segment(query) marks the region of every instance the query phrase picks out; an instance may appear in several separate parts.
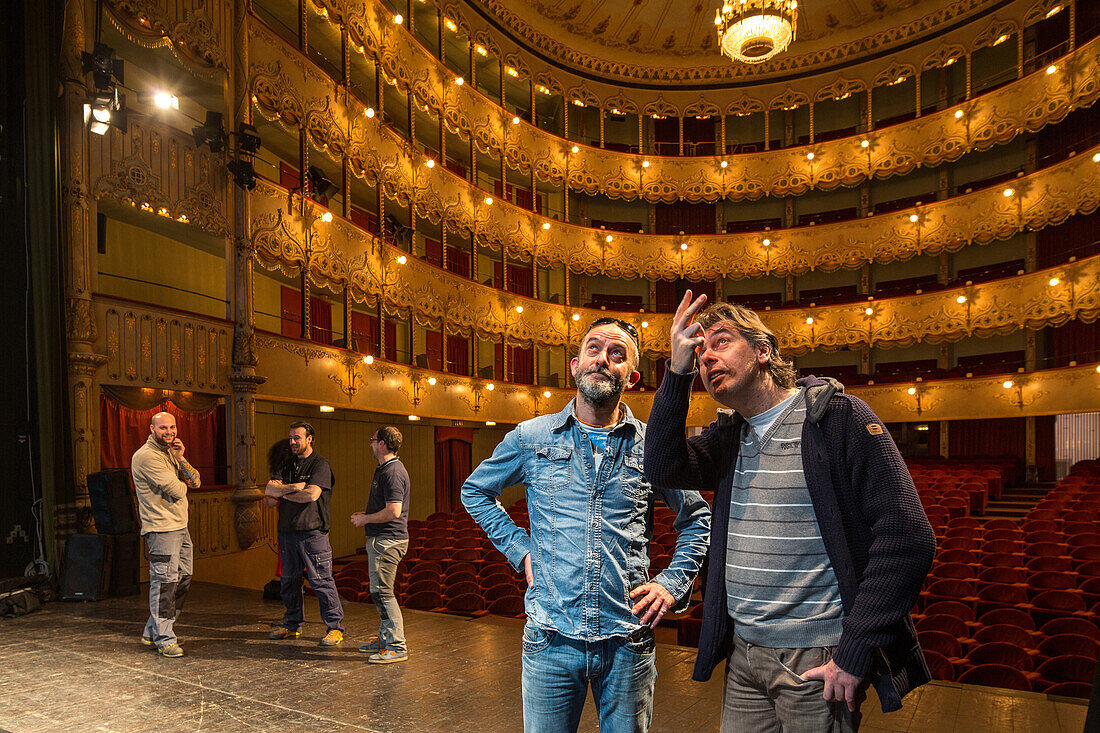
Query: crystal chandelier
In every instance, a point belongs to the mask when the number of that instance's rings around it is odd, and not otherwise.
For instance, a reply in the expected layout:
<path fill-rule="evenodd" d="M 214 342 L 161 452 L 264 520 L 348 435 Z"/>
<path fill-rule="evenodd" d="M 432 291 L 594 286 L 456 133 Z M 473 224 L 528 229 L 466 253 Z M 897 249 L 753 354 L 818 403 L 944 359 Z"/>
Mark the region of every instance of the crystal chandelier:
<path fill-rule="evenodd" d="M 724 0 L 723 4 L 716 12 L 715 23 L 721 52 L 734 60 L 750 64 L 761 64 L 785 50 L 795 37 L 797 0 Z"/>

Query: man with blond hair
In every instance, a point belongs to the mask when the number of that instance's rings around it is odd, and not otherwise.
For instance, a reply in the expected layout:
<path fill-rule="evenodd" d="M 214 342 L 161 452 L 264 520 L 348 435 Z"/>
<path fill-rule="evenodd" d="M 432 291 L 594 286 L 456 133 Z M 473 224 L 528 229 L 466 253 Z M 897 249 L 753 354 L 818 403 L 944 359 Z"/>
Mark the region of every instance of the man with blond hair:
<path fill-rule="evenodd" d="M 747 308 L 718 302 L 702 311 L 705 295 L 693 301 L 689 290 L 672 319 L 670 367 L 655 397 L 646 435 L 645 474 L 652 483 L 685 490 L 716 489 L 701 633 L 694 678 L 705 682 L 722 659 L 727 660 L 721 731 L 853 731 L 859 727 L 859 707 L 867 681 L 874 684 L 885 712 L 900 708 L 903 695 L 930 678 L 909 614 L 932 562 L 935 540 L 907 469 L 887 429 L 866 403 L 845 393 L 837 381 L 812 377 L 797 379 L 792 363 L 781 355 L 776 336 Z M 726 408 L 701 434 L 684 438 L 691 386 L 697 373 L 711 396 Z"/>
<path fill-rule="evenodd" d="M 184 459 L 185 446 L 178 437 L 175 419 L 169 412 L 157 412 L 151 419 L 150 434 L 146 441 L 133 455 L 131 470 L 138 503 L 142 534 L 147 542 L 150 580 L 149 595 L 150 615 L 142 635 L 143 644 L 156 647 L 161 656 L 172 658 L 184 656 L 174 629 L 190 585 L 193 568 L 193 546 L 188 530 L 188 489 L 197 489 L 201 484 L 199 472 Z"/>

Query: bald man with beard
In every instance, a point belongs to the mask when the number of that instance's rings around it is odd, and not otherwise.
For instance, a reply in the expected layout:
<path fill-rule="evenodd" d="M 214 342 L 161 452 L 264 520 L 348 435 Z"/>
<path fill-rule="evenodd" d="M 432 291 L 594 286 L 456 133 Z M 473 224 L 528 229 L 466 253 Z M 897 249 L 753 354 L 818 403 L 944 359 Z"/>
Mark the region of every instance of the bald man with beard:
<path fill-rule="evenodd" d="M 142 642 L 148 646 L 155 646 L 162 657 L 175 658 L 184 656 L 174 629 L 190 584 L 193 567 L 193 546 L 188 530 L 188 489 L 198 489 L 201 483 L 198 471 L 184 459 L 185 446 L 177 436 L 175 417 L 165 411 L 152 416 L 149 437 L 132 457 L 132 476 L 138 502 L 141 530 L 148 547 L 150 583 L 149 594 L 150 616 L 143 631 Z"/>

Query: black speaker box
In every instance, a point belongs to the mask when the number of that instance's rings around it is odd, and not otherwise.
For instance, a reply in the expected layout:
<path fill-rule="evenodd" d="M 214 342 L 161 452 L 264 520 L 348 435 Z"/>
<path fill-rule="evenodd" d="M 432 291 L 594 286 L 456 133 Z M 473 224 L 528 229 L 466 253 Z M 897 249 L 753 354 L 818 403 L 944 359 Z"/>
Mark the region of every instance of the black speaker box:
<path fill-rule="evenodd" d="M 111 535 L 137 533 L 139 529 L 135 511 L 128 469 L 113 469 L 89 474 L 87 480 L 90 502 L 97 532 L 102 535 Z"/>
<path fill-rule="evenodd" d="M 74 534 L 69 537 L 66 544 L 65 558 L 60 587 L 60 599 L 65 600 L 99 600 L 106 596 L 106 575 L 108 548 L 107 536 L 101 535 L 90 535 Z"/>
<path fill-rule="evenodd" d="M 139 577 L 142 554 L 141 536 L 136 533 L 108 536 L 110 564 L 108 587 L 110 596 L 130 596 L 138 594 L 140 589 Z"/>

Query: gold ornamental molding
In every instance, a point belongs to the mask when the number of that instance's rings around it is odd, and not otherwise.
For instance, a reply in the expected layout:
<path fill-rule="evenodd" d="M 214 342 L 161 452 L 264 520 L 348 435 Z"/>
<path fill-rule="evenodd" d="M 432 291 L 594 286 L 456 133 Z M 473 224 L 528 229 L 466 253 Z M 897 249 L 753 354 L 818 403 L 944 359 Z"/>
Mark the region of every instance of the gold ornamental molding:
<path fill-rule="evenodd" d="M 478 11 L 468 14 L 459 2 L 439 2 L 444 18 L 469 38 L 471 45 L 478 45 L 547 90 L 608 110 L 625 107 L 612 101 L 626 93 L 633 106 L 650 115 L 666 104 L 671 114 L 686 115 L 699 99 L 706 99 L 720 109 L 750 97 L 763 101 L 780 97 L 785 87 L 808 99 L 816 99 L 819 91 L 841 76 L 834 73 L 835 67 L 844 66 L 843 75 L 869 88 L 891 63 L 923 70 L 931 67 L 946 49 L 957 59 L 999 42 L 1006 31 L 1010 35 L 1047 17 L 1047 13 L 1065 11 L 1070 4 L 1063 0 L 1015 0 L 990 13 L 979 14 L 989 0 L 968 0 L 940 8 L 901 26 L 801 55 L 789 53 L 757 68 L 725 62 L 714 52 L 683 59 L 660 54 L 660 63 L 645 66 L 618 58 L 616 48 L 601 48 L 599 59 L 560 45 L 565 54 L 585 58 L 582 63 L 565 62 L 581 71 L 575 74 L 546 59 L 542 50 L 521 35 L 519 42 L 503 35 Z M 378 0 L 357 4 L 348 0 L 313 0 L 314 7 L 324 11 L 332 22 L 348 26 L 352 41 L 376 53 L 382 35 L 386 38 L 383 64 L 391 78 L 411 79 L 440 66 L 405 29 L 392 26 L 393 12 Z M 490 0 L 489 4 L 515 19 L 507 3 Z M 944 23 L 955 26 L 951 31 L 934 33 Z M 401 65 L 411 62 L 419 71 L 404 71 Z M 651 61 L 654 55 L 631 57 Z M 696 85 L 707 85 L 707 90 L 691 88 Z"/>
<path fill-rule="evenodd" d="M 230 374 L 230 354 L 233 328 L 231 323 L 169 311 L 151 306 L 97 295 L 94 301 L 96 319 L 100 326 L 95 349 L 107 356 L 99 383 L 155 389 L 191 391 L 223 395 L 231 393 Z"/>
<path fill-rule="evenodd" d="M 349 31 L 366 39 L 364 48 L 377 55 L 378 24 L 388 22 L 386 45 L 381 54 L 385 76 L 411 92 L 422 107 L 445 119 L 448 127 L 475 143 L 480 150 L 498 155 L 503 150 L 510 167 L 558 184 L 567 179 L 572 190 L 630 200 L 641 198 L 653 202 L 738 200 L 797 195 L 809 190 L 853 186 L 871 177 L 884 178 L 958 159 L 969 151 L 984 150 L 1063 119 L 1071 110 L 1092 105 L 1100 94 L 1100 39 L 1095 39 L 1056 62 L 1056 73 L 1035 72 L 994 91 L 944 110 L 870 133 L 775 151 L 701 157 L 671 157 L 636 155 L 582 145 L 572 154 L 573 143 L 523 121 L 513 125 L 513 114 L 488 99 L 470 84 L 456 85 L 455 76 L 400 27 L 380 17 L 376 6 L 358 6 L 363 16 L 329 15 L 330 20 L 346 18 Z M 841 98 L 958 60 L 962 47 L 943 47 L 915 66 L 893 63 L 865 79 L 853 78 L 848 70 L 801 92 L 786 84 L 769 92 L 746 93 L 723 105 L 699 98 L 678 105 L 664 102 L 648 106 L 623 97 L 620 89 L 605 103 L 574 91 L 566 96 L 610 109 L 647 115 L 742 115 Z M 253 59 L 289 63 L 287 57 L 301 54 L 264 27 L 254 31 L 257 42 L 250 49 Z M 332 94 L 333 80 L 322 74 L 311 91 L 320 97 Z M 251 26 L 263 26 L 253 17 Z"/>
<path fill-rule="evenodd" d="M 251 240 L 256 259 L 264 267 L 294 276 L 308 266 L 311 281 L 338 296 L 347 288 L 353 301 L 375 307 L 381 297 L 386 317 L 405 320 L 411 315 L 419 325 L 456 335 L 557 349 L 575 344 L 582 327 L 601 315 L 612 315 L 633 322 L 640 330 L 643 351 L 652 356 L 668 354 L 671 314 L 615 312 L 559 305 L 516 295 L 467 279 L 411 256 L 337 216 L 327 225 L 310 213 L 307 219 L 286 213 L 287 191 L 263 180 L 252 194 Z M 762 312 L 762 317 L 777 334 L 783 347 L 793 353 L 864 346 L 883 348 L 906 346 L 919 342 L 953 341 L 973 336 L 983 337 L 1063 324 L 1072 319 L 1090 322 L 1100 316 L 1100 259 L 1100 254 L 1053 268 L 999 280 L 908 296 L 810 308 L 796 308 Z M 305 223 L 312 228 L 306 248 Z"/>
<path fill-rule="evenodd" d="M 684 241 L 682 237 L 616 233 L 608 243 L 605 231 L 557 222 L 503 201 L 485 205 L 485 192 L 438 166 L 428 170 L 423 155 L 409 150 L 406 142 L 375 118 L 367 118 L 360 103 L 351 97 L 347 107 L 328 92 L 326 76 L 258 23 L 251 24 L 253 36 L 266 39 L 268 50 L 281 52 L 279 58 L 255 61 L 251 67 L 250 89 L 258 112 L 293 129 L 304 128 L 311 144 L 340 162 L 346 154 L 352 174 L 382 186 L 387 196 L 413 205 L 418 214 L 455 232 L 475 232 L 478 242 L 544 266 L 568 266 L 572 271 L 620 278 L 691 279 L 739 278 L 860 267 L 863 263 L 905 260 L 920 254 L 955 251 L 971 243 L 986 243 L 1061 222 L 1075 213 L 1090 213 L 1100 205 L 1100 169 L 1092 159 L 1098 147 L 1012 182 L 1012 196 L 1003 196 L 1000 188 L 986 189 L 912 209 L 826 225 L 778 230 L 767 234 L 771 246 L 762 246 L 763 233 L 695 235 Z M 253 45 L 262 59 L 261 41 Z M 311 89 L 317 96 L 301 96 Z"/>
<path fill-rule="evenodd" d="M 467 378 L 378 360 L 362 367 L 366 388 L 349 398 L 328 377 L 342 368 L 344 350 L 316 346 L 272 334 L 257 337 L 261 368 L 268 378 L 257 397 L 270 400 L 403 415 L 466 421 L 474 425 L 490 421 L 511 425 L 532 417 L 561 410 L 576 393 L 570 389 L 499 383 L 490 391 L 486 380 Z M 866 401 L 885 422 L 905 422 L 1024 416 L 1100 410 L 1100 377 L 1095 364 L 1001 376 L 853 387 L 846 390 Z M 718 405 L 704 393 L 693 393 L 687 424 L 702 427 L 714 419 Z M 652 404 L 652 392 L 627 391 L 625 399 L 639 419 L 647 420 Z M 1023 379 L 1024 408 L 1020 409 L 1014 389 L 1004 387 L 1006 379 Z M 412 406 L 408 397 L 414 382 L 420 384 L 418 404 Z M 919 399 L 924 405 L 918 414 L 916 406 Z M 426 387 L 429 378 L 435 378 L 436 384 Z"/>
<path fill-rule="evenodd" d="M 213 236 L 228 237 L 230 229 L 227 216 L 229 209 L 228 183 L 221 157 L 211 154 L 208 149 L 195 147 L 192 137 L 183 132 L 153 121 L 130 119 L 127 134 L 113 128 L 95 144 L 89 145 L 90 170 L 99 173 L 91 190 L 96 199 L 109 199 L 153 215 L 194 226 Z"/>
<path fill-rule="evenodd" d="M 211 3 L 200 0 L 171 0 L 167 2 L 151 0 L 107 0 L 108 18 L 127 40 L 141 47 L 153 49 L 167 47 L 184 67 L 197 76 L 209 77 L 219 70 L 227 70 L 227 49 L 221 39 L 232 39 L 231 27 L 233 3 Z"/>

